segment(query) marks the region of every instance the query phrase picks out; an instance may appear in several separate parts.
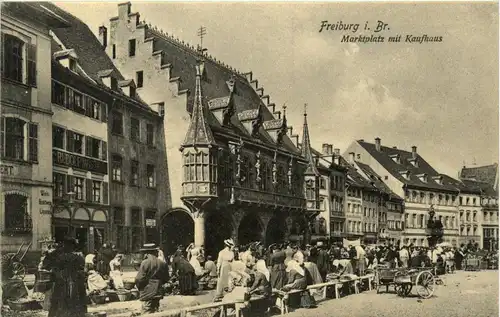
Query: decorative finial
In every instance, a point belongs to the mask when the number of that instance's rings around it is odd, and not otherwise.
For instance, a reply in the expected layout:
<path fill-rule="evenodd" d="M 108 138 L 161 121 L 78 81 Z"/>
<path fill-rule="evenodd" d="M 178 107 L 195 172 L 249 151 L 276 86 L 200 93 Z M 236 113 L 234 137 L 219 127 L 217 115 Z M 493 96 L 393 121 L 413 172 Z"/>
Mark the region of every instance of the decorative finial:
<path fill-rule="evenodd" d="M 283 111 L 282 110 L 283 114 L 283 117 L 287 116 L 286 115 L 286 109 L 287 107 L 285 102 L 282 107 Z"/>
<path fill-rule="evenodd" d="M 304 105 L 304 115 L 306 118 L 307 114 L 307 108 L 308 104 L 306 102 Z"/>

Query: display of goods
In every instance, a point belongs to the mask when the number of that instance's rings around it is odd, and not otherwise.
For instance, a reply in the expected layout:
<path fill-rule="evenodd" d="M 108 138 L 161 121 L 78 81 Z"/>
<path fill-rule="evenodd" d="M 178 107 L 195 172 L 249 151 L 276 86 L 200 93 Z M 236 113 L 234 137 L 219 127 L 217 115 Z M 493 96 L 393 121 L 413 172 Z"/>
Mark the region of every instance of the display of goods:
<path fill-rule="evenodd" d="M 20 298 L 22 299 L 12 300 L 8 300 L 7 303 L 10 309 L 14 310 L 15 311 L 24 311 L 41 309 L 41 307 L 38 301 L 32 299 L 24 298 Z"/>
<path fill-rule="evenodd" d="M 130 299 L 131 293 L 129 292 L 117 292 L 117 294 L 119 301 L 123 302 L 124 301 L 128 301 Z"/>

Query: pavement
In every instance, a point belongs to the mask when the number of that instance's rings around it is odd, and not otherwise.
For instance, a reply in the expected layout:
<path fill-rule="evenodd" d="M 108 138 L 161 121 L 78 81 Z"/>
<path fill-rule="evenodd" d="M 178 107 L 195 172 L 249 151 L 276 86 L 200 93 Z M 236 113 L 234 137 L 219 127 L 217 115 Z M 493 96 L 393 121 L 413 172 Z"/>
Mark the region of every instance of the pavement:
<path fill-rule="evenodd" d="M 416 317 L 424 316 L 451 317 L 495 317 L 499 315 L 499 280 L 498 271 L 488 270 L 477 272 L 469 272 L 459 271 L 444 277 L 446 285 L 437 287 L 434 296 L 428 299 L 420 299 L 414 295 L 406 298 L 402 298 L 391 292 L 378 294 L 374 290 L 366 291 L 356 295 L 349 295 L 340 299 L 331 299 L 317 303 L 319 307 L 308 309 L 299 309 L 290 313 L 289 317 L 333 316 L 338 317 L 389 317 L 393 316 Z M 162 299 L 160 303 L 160 311 L 208 303 L 212 301 L 214 295 L 213 291 L 204 291 L 195 296 L 169 296 Z M 107 312 L 108 316 L 129 312 L 140 311 L 141 303 L 136 301 L 116 302 L 99 305 L 88 305 L 88 312 Z M 133 271 L 124 273 L 125 279 L 136 277 Z M 37 311 L 36 316 L 44 317 L 48 314 Z"/>
<path fill-rule="evenodd" d="M 290 313 L 288 317 L 328 317 L 332 316 L 339 317 L 390 317 L 394 316 L 415 317 L 427 316 L 434 317 L 499 317 L 499 277 L 497 269 L 477 272 L 469 272 L 461 271 L 444 276 L 446 286 L 438 286 L 434 296 L 428 299 L 420 299 L 414 296 L 406 298 L 402 298 L 393 293 L 384 293 L 378 294 L 374 291 L 363 292 L 357 295 L 351 295 L 338 299 L 330 299 L 318 304 L 318 307 L 309 309 L 299 309 Z"/>

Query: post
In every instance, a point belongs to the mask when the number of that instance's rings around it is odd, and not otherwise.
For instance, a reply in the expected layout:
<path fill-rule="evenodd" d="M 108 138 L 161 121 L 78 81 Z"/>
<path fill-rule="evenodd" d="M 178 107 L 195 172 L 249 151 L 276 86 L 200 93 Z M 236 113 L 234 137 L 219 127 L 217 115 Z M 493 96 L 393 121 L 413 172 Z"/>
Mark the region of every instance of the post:
<path fill-rule="evenodd" d="M 205 245 L 205 220 L 204 213 L 200 211 L 193 213 L 194 223 L 194 243 L 196 247 L 200 247 Z"/>

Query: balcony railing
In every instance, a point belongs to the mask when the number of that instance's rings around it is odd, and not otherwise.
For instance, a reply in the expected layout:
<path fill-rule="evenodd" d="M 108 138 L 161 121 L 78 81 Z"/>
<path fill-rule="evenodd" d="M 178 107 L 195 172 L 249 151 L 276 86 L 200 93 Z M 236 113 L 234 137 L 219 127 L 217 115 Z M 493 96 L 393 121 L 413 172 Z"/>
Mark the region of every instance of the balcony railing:
<path fill-rule="evenodd" d="M 232 187 L 233 195 L 235 201 L 246 202 L 250 203 L 263 204 L 292 208 L 297 208 L 302 209 L 306 207 L 306 200 L 303 198 L 284 194 L 245 188 L 236 187 Z"/>

